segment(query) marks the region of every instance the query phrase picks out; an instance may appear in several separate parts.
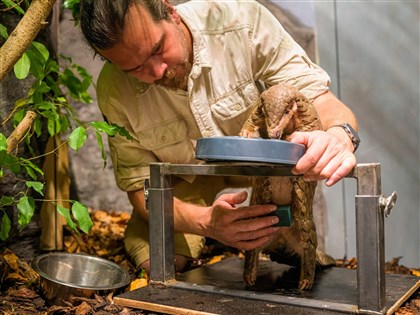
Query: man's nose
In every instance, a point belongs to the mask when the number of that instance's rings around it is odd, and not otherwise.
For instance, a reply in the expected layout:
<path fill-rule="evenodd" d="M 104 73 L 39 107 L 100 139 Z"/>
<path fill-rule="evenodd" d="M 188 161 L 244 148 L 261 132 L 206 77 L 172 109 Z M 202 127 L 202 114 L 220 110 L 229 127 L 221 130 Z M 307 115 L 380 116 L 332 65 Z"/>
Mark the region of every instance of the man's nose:
<path fill-rule="evenodd" d="M 150 60 L 149 71 L 150 71 L 150 75 L 157 80 L 161 79 L 163 77 L 166 70 L 168 66 L 166 63 L 162 62 L 162 60 Z"/>

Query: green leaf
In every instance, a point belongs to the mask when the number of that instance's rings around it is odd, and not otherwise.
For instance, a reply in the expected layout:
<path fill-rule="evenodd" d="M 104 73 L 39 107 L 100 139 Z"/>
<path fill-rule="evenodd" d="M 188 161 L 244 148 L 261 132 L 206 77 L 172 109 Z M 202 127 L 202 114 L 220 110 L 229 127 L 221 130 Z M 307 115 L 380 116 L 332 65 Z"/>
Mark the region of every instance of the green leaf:
<path fill-rule="evenodd" d="M 13 205 L 14 201 L 14 198 L 11 196 L 2 196 L 0 200 L 0 206 L 9 206 Z"/>
<path fill-rule="evenodd" d="M 37 177 L 34 171 L 29 167 L 25 165 L 25 167 L 24 165 L 27 175 L 29 175 L 33 180 L 37 180 Z"/>
<path fill-rule="evenodd" d="M 55 112 L 55 108 L 54 109 L 53 107 L 51 111 L 47 111 L 45 108 L 41 113 L 41 115 L 45 117 L 46 118 L 53 120 L 53 121 L 59 118 L 58 114 Z"/>
<path fill-rule="evenodd" d="M 47 128 L 50 136 L 52 137 L 58 133 L 59 131 L 56 124 L 56 119 L 48 119 L 47 124 Z"/>
<path fill-rule="evenodd" d="M 51 59 L 50 58 L 47 62 L 46 69 L 48 73 L 52 72 L 57 73 L 59 73 L 59 67 L 56 61 L 55 61 Z"/>
<path fill-rule="evenodd" d="M 43 128 L 42 125 L 42 123 L 38 116 L 37 117 L 35 120 L 33 125 L 36 136 L 39 137 L 41 136 Z"/>
<path fill-rule="evenodd" d="M 117 125 L 111 125 L 106 122 L 97 122 L 95 121 L 90 123 L 98 132 L 104 132 L 109 136 L 113 136 L 118 133 L 119 129 Z"/>
<path fill-rule="evenodd" d="M 17 204 L 17 208 L 19 209 L 18 218 L 18 222 L 22 229 L 23 228 L 29 223 L 34 213 L 35 209 L 35 202 L 33 198 L 31 197 L 25 196 L 20 198 Z"/>
<path fill-rule="evenodd" d="M 80 21 L 80 0 L 65 0 L 63 4 L 63 7 L 71 10 L 74 22 L 74 25 L 77 26 L 79 21 Z"/>
<path fill-rule="evenodd" d="M 59 87 L 57 82 L 51 75 L 47 75 L 45 78 L 45 80 L 47 84 L 53 91 L 56 98 L 57 101 L 59 97 L 62 93 Z"/>
<path fill-rule="evenodd" d="M 2 0 L 3 3 L 8 7 L 13 7 L 13 9 L 17 11 L 19 13 L 23 15 L 24 13 L 25 15 L 25 13 L 22 8 L 18 5 L 16 5 L 16 3 L 10 0 Z"/>
<path fill-rule="evenodd" d="M 122 136 L 129 140 L 133 140 L 134 139 L 124 127 L 119 127 L 119 129 L 118 133 Z"/>
<path fill-rule="evenodd" d="M 29 167 L 38 173 L 42 176 L 44 175 L 44 172 L 35 164 L 29 160 L 22 158 L 20 159 L 23 164 Z"/>
<path fill-rule="evenodd" d="M 17 158 L 12 155 L 9 154 L 5 151 L 0 151 L 0 167 L 5 167 L 11 171 L 15 174 L 18 174 L 20 171 L 20 165 Z"/>
<path fill-rule="evenodd" d="M 39 53 L 44 59 L 46 62 L 49 58 L 49 52 L 47 48 L 41 43 L 34 41 L 32 43 L 32 48 L 37 50 Z"/>
<path fill-rule="evenodd" d="M 28 75 L 30 70 L 31 64 L 30 58 L 29 58 L 27 53 L 25 51 L 22 56 L 14 66 L 14 71 L 16 78 L 21 80 L 26 78 Z"/>
<path fill-rule="evenodd" d="M 4 38 L 5 39 L 9 38 L 8 37 L 8 32 L 6 27 L 0 23 L 0 36 Z"/>
<path fill-rule="evenodd" d="M 43 193 L 44 185 L 44 184 L 40 182 L 36 181 L 28 181 L 27 180 L 26 185 L 28 188 L 32 188 L 41 195 L 44 196 L 44 191 Z"/>
<path fill-rule="evenodd" d="M 81 89 L 81 82 L 73 73 L 70 69 L 66 68 L 62 73 L 60 77 L 60 80 L 63 85 L 65 85 L 75 99 L 79 98 L 78 97 L 79 92 Z"/>
<path fill-rule="evenodd" d="M 7 139 L 1 132 L 0 134 L 0 151 L 6 151 L 7 149 Z"/>
<path fill-rule="evenodd" d="M 36 92 L 43 94 L 48 93 L 51 89 L 47 84 L 47 83 L 43 81 L 39 81 L 38 84 L 35 85 Z"/>
<path fill-rule="evenodd" d="M 101 133 L 95 130 L 95 133 L 98 145 L 101 150 L 102 160 L 103 158 L 104 164 L 103 168 L 105 169 L 106 165 L 107 165 L 106 160 L 107 162 L 107 156 L 104 149 L 103 141 Z"/>
<path fill-rule="evenodd" d="M 90 122 L 90 125 L 94 127 L 98 132 L 105 132 L 108 136 L 112 137 L 116 135 L 117 133 L 126 138 L 129 140 L 133 140 L 133 138 L 129 133 L 124 127 L 119 127 L 118 125 L 114 124 L 110 124 L 106 122 L 101 122 L 93 121 L 95 122 Z"/>
<path fill-rule="evenodd" d="M 93 225 L 93 223 L 90 217 L 87 207 L 80 203 L 76 201 L 73 205 L 72 208 L 72 213 L 74 217 L 77 221 L 80 229 L 87 234 L 88 234 Z"/>
<path fill-rule="evenodd" d="M 22 120 L 25 117 L 26 111 L 25 109 L 22 109 L 18 111 L 14 114 L 13 119 L 13 124 L 15 128 Z"/>
<path fill-rule="evenodd" d="M 21 98 L 15 101 L 15 108 L 22 107 L 26 105 L 27 105 L 28 102 L 26 98 Z"/>
<path fill-rule="evenodd" d="M 86 141 L 87 137 L 86 131 L 84 127 L 78 127 L 70 134 L 68 143 L 71 148 L 76 151 L 77 151 L 83 146 Z"/>
<path fill-rule="evenodd" d="M 11 221 L 5 211 L 4 213 L 1 221 L 0 230 L 0 238 L 3 242 L 4 241 L 8 238 L 10 232 L 11 226 Z"/>
<path fill-rule="evenodd" d="M 66 133 L 70 127 L 70 122 L 68 117 L 67 116 L 63 116 L 61 117 L 60 118 L 60 122 L 61 126 L 60 131 L 62 133 Z"/>
<path fill-rule="evenodd" d="M 50 102 L 45 101 L 40 103 L 35 104 L 34 108 L 37 110 L 44 111 L 48 110 L 52 110 L 54 108 L 54 104 Z"/>
<path fill-rule="evenodd" d="M 76 224 L 75 224 L 70 215 L 70 210 L 58 204 L 56 204 L 58 213 L 64 217 L 69 227 L 76 232 L 78 232 Z"/>
<path fill-rule="evenodd" d="M 92 103 L 92 99 L 91 95 L 87 92 L 81 92 L 80 94 L 79 92 L 79 97 L 81 102 L 85 104 L 89 104 Z"/>
<path fill-rule="evenodd" d="M 30 69 L 31 73 L 33 74 L 35 78 L 39 80 L 43 80 L 45 73 L 44 68 L 45 70 L 45 62 L 42 55 L 36 50 L 35 51 L 30 49 L 28 49 L 26 53 L 30 59 L 31 66 Z"/>

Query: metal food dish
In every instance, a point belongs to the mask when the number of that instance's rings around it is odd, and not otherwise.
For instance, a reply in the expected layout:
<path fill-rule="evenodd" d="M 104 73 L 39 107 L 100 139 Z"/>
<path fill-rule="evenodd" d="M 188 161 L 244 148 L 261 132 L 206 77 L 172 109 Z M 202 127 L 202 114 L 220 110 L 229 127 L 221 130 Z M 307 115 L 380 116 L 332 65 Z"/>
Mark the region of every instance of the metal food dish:
<path fill-rule="evenodd" d="M 302 157 L 305 152 L 305 146 L 299 144 L 295 144 L 287 141 L 272 139 L 250 138 L 245 138 L 237 136 L 227 136 L 223 137 L 217 137 L 201 138 L 197 140 L 196 151 L 196 159 L 211 161 L 230 161 L 253 162 L 260 162 L 281 164 L 292 165 L 296 165 L 297 161 Z"/>
<path fill-rule="evenodd" d="M 95 293 L 101 295 L 121 290 L 130 283 L 131 277 L 129 273 L 116 264 L 108 260 L 98 257 L 80 254 L 60 253 L 49 253 L 44 255 L 39 256 L 32 261 L 32 268 L 41 276 L 41 286 L 42 292 L 46 299 L 50 304 L 65 305 L 64 301 L 72 303 L 73 297 L 92 297 Z"/>

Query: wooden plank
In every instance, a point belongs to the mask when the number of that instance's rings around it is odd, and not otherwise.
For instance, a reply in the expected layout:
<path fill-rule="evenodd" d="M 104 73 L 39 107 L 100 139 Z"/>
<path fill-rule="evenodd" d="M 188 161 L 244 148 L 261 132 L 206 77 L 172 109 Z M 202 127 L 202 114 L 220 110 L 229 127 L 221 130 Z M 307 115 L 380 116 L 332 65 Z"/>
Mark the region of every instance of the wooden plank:
<path fill-rule="evenodd" d="M 259 314 L 274 315 L 283 314 L 306 315 L 318 315 L 321 311 L 323 315 L 337 314 L 329 310 L 310 309 L 306 307 L 286 305 L 267 301 L 263 301 L 232 296 L 208 292 L 203 292 L 173 287 L 167 287 L 159 285 L 150 285 L 145 287 L 114 297 L 114 302 L 116 305 L 140 309 L 143 310 L 176 315 L 213 315 L 217 314 L 221 315 L 244 314 Z"/>
<path fill-rule="evenodd" d="M 115 297 L 113 302 L 117 305 L 133 308 L 156 312 L 161 313 L 177 315 L 216 315 L 215 313 L 211 313 L 193 310 L 184 308 L 176 307 L 169 305 L 165 305 L 148 302 L 119 297 Z"/>

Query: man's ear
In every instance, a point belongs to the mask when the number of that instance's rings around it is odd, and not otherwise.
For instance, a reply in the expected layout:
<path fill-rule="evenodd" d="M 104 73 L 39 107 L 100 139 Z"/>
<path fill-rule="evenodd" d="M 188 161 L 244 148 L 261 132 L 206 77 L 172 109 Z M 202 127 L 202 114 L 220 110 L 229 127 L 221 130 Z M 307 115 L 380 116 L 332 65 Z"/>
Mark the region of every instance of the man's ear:
<path fill-rule="evenodd" d="M 174 22 L 178 24 L 181 22 L 181 19 L 178 13 L 177 12 L 175 7 L 171 4 L 170 4 L 168 0 L 162 0 L 162 2 L 166 5 L 168 9 L 169 15 Z"/>

